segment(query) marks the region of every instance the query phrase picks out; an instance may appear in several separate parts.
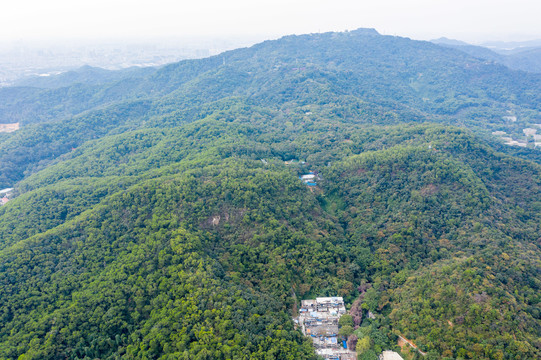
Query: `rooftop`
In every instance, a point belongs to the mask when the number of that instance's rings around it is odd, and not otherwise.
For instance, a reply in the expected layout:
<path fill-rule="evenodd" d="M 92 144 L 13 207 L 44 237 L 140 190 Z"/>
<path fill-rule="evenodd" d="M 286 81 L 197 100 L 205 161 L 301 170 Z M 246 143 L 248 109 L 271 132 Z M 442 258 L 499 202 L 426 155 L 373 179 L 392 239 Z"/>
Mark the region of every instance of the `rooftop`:
<path fill-rule="evenodd" d="M 391 351 L 383 351 L 381 355 L 379 356 L 380 360 L 404 360 L 398 353 Z"/>

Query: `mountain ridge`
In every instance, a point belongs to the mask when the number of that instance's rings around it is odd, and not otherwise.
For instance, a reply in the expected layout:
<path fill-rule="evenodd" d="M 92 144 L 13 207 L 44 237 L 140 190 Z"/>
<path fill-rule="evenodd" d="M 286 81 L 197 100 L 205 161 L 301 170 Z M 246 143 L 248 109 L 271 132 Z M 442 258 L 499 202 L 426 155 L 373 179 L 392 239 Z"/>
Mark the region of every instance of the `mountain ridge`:
<path fill-rule="evenodd" d="M 444 38 L 431 40 L 431 42 L 460 50 L 475 57 L 492 61 L 509 67 L 510 69 L 519 70 L 530 73 L 541 73 L 541 64 L 539 54 L 541 50 L 539 41 L 535 41 L 522 43 L 507 43 L 513 48 L 507 49 L 500 48 L 504 46 L 505 42 L 486 43 L 479 45 L 473 45 L 460 41 Z M 531 44 L 531 47 L 523 47 L 523 44 Z"/>

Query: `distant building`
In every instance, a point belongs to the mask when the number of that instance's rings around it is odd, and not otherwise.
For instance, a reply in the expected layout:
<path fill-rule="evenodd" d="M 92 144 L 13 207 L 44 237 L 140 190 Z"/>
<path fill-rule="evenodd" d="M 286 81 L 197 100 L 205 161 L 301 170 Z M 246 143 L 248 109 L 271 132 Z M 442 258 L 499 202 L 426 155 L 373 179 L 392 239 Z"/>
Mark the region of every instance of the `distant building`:
<path fill-rule="evenodd" d="M 505 120 L 511 122 L 515 122 L 517 121 L 517 117 L 515 116 L 503 116 L 503 120 Z"/>
<path fill-rule="evenodd" d="M 3 205 L 4 205 L 10 200 L 9 197 L 10 196 L 12 191 L 13 191 L 13 188 L 5 188 L 7 189 L 0 190 L 0 206 Z"/>
<path fill-rule="evenodd" d="M 313 172 L 310 172 L 310 173 L 303 175 L 300 178 L 306 185 L 311 186 L 317 186 L 316 178 L 317 180 L 321 180 L 317 174 Z"/>
<path fill-rule="evenodd" d="M 5 188 L 7 189 L 0 190 L 0 196 L 5 196 L 9 194 L 9 193 L 13 191 L 13 188 Z"/>
<path fill-rule="evenodd" d="M 513 140 L 511 141 L 509 141 L 505 143 L 506 145 L 513 146 L 526 147 L 527 145 L 526 143 Z"/>
<path fill-rule="evenodd" d="M 17 123 L 5 124 L 0 124 L 0 132 L 12 132 L 18 130 L 19 128 L 20 127 L 18 121 Z"/>

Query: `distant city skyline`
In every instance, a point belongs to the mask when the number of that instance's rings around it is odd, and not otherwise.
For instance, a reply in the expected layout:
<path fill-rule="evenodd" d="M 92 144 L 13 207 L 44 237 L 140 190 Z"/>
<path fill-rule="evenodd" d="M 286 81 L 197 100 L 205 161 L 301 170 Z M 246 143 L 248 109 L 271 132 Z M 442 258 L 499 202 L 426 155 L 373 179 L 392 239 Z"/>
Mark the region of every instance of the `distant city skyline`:
<path fill-rule="evenodd" d="M 476 43 L 499 40 L 508 41 L 521 41 L 541 38 L 541 22 L 537 21 L 541 10 L 541 2 L 530 0 L 410 0 L 346 1 L 300 0 L 296 1 L 274 0 L 250 1 L 246 0 L 183 2 L 172 0 L 99 0 L 88 1 L 60 0 L 39 1 L 35 0 L 18 0 L 0 5 L 0 42 L 59 41 L 69 39 L 82 39 L 103 41 L 124 39 L 146 41 L 158 38 L 186 38 L 225 39 L 229 37 L 249 37 L 255 40 L 270 39 L 290 34 L 351 30 L 362 27 L 376 28 L 381 34 L 402 36 L 423 40 L 445 37 Z"/>

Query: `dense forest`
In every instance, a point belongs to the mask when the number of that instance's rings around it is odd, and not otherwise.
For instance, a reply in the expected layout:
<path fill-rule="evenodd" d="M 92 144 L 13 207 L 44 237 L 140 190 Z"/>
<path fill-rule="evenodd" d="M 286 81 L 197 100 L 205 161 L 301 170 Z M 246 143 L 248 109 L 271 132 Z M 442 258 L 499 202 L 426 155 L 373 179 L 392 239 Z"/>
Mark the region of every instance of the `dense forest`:
<path fill-rule="evenodd" d="M 520 149 L 504 145 L 490 133 L 497 130 L 516 136 L 541 121 L 541 76 L 514 71 L 439 45 L 379 34 L 367 28 L 350 32 L 290 36 L 206 59 L 185 61 L 159 68 L 113 73 L 89 69 L 43 83 L 1 89 L 0 120 L 22 123 L 20 131 L 0 134 L 0 188 L 14 187 L 9 203 L 0 207 L 0 359 L 317 359 L 310 340 L 292 322 L 300 300 L 321 296 L 343 296 L 352 315 L 346 326 L 361 359 L 375 359 L 382 350 L 393 349 L 409 359 L 532 359 L 541 357 L 541 155 L 532 145 Z M 399 335 L 413 341 L 425 355 L 398 347 Z M 298 177 L 311 171 L 318 175 L 317 186 L 307 186 Z"/>

